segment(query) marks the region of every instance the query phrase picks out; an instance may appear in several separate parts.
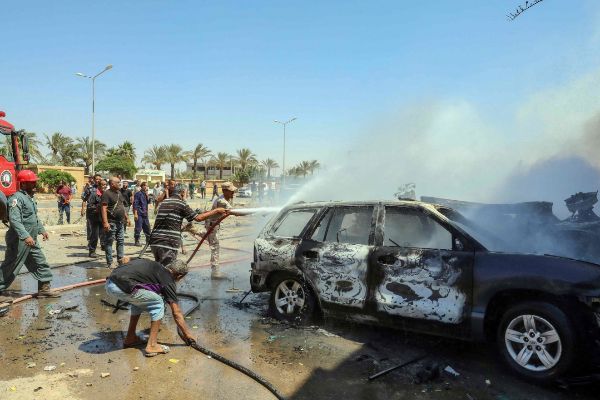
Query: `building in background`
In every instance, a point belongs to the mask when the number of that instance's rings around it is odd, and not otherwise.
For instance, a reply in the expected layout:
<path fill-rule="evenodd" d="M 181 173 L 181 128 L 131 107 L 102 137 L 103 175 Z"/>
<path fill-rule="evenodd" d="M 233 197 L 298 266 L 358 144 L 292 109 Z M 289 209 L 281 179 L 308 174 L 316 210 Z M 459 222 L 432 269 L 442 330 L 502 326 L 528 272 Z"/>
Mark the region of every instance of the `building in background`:
<path fill-rule="evenodd" d="M 72 175 L 75 179 L 79 193 L 81 193 L 82 188 L 84 187 L 87 179 L 87 177 L 84 173 L 84 167 L 72 166 L 43 165 L 30 165 L 25 168 L 30 169 L 38 174 L 48 170 L 52 170 L 66 172 Z"/>
<path fill-rule="evenodd" d="M 135 174 L 134 179 L 140 181 L 140 182 L 145 181 L 149 183 L 161 182 L 165 181 L 166 174 L 164 170 L 159 170 L 141 169 Z"/>

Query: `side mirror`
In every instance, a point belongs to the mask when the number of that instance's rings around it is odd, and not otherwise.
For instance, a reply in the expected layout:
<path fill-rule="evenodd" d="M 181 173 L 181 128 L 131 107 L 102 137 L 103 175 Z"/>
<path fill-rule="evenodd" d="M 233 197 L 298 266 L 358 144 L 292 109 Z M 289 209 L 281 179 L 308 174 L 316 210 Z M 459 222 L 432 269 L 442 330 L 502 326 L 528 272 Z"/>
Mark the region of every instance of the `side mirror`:
<path fill-rule="evenodd" d="M 456 237 L 455 239 L 454 237 L 454 250 L 457 251 L 463 251 L 465 247 L 461 240 L 460 239 Z"/>
<path fill-rule="evenodd" d="M 29 158 L 24 156 L 27 155 L 28 155 L 29 151 L 28 140 L 28 138 L 26 134 L 21 134 L 20 137 L 23 151 L 24 155 L 23 159 L 27 159 Z"/>

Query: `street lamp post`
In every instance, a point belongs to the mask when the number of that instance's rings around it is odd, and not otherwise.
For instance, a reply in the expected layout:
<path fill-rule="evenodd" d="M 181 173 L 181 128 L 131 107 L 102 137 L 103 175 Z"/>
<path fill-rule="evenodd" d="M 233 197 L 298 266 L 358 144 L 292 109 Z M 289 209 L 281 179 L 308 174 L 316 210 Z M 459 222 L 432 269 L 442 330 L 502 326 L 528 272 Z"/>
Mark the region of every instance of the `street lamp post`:
<path fill-rule="evenodd" d="M 286 140 L 286 126 L 297 119 L 295 116 L 287 121 L 283 122 L 276 120 L 274 122 L 282 125 L 283 127 L 283 153 L 282 174 L 282 182 L 281 186 L 283 190 L 283 188 L 285 184 L 285 175 L 286 171 L 285 168 Z"/>
<path fill-rule="evenodd" d="M 93 76 L 89 76 L 84 74 L 80 72 L 76 73 L 76 75 L 82 77 L 87 78 L 92 80 L 92 136 L 91 140 L 92 146 L 92 159 L 90 175 L 93 175 L 95 172 L 95 79 L 108 70 L 112 69 L 113 65 L 107 65 L 102 71 L 97 74 Z"/>

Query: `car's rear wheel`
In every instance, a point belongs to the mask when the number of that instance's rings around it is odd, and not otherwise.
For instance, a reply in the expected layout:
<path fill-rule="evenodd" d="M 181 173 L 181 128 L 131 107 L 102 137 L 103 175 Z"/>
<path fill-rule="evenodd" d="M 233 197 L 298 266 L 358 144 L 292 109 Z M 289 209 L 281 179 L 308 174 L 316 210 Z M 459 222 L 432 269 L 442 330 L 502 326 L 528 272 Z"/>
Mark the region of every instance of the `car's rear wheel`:
<path fill-rule="evenodd" d="M 552 381 L 560 377 L 573 366 L 575 358 L 575 345 L 576 337 L 574 329 L 566 314 L 559 308 L 552 304 L 544 302 L 525 302 L 511 308 L 505 312 L 499 325 L 497 335 L 497 345 L 505 361 L 512 370 L 525 377 L 543 383 Z"/>
<path fill-rule="evenodd" d="M 276 319 L 304 323 L 310 320 L 315 310 L 315 296 L 302 277 L 290 274 L 280 274 L 273 282 L 270 299 L 270 312 Z"/>

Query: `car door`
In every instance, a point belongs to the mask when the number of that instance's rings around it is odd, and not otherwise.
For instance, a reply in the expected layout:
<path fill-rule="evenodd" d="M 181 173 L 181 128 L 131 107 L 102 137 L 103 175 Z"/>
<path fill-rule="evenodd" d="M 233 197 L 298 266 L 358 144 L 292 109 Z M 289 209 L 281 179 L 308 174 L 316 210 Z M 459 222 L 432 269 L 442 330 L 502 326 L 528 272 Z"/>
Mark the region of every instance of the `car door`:
<path fill-rule="evenodd" d="M 309 231 L 298 247 L 296 255 L 296 263 L 311 281 L 321 300 L 321 304 L 326 307 L 334 305 L 361 309 L 365 307 L 367 296 L 367 284 L 368 262 L 369 256 L 373 249 L 373 239 L 374 225 L 373 220 L 375 207 L 371 205 L 359 206 L 340 206 L 330 207 L 322 216 L 312 231 Z"/>
<path fill-rule="evenodd" d="M 279 216 L 267 230 L 263 236 L 262 234 L 254 241 L 256 256 L 253 269 L 265 271 L 280 270 L 288 270 L 296 272 L 295 261 L 296 247 L 300 243 L 302 234 L 306 230 L 310 220 L 317 215 L 319 208 L 304 208 L 292 209 Z"/>
<path fill-rule="evenodd" d="M 465 249 L 464 238 L 429 211 L 420 207 L 396 206 L 384 206 L 382 245 L 377 247 L 373 257 L 375 282 L 374 295 L 377 311 L 396 317 L 405 317 L 435 321 L 451 324 L 459 324 L 464 321 L 469 312 L 472 286 L 472 269 L 474 253 Z"/>

